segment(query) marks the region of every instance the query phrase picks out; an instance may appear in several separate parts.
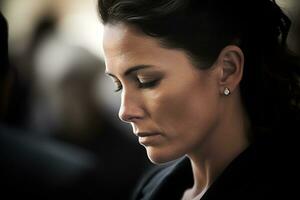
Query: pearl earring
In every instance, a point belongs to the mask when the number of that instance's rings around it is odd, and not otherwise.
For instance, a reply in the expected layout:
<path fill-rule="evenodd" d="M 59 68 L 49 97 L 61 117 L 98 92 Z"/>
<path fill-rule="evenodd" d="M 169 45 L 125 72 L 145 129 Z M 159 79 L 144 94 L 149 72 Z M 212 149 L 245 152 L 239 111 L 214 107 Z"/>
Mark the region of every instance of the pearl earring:
<path fill-rule="evenodd" d="M 224 90 L 224 94 L 225 96 L 229 96 L 230 95 L 230 91 L 229 88 L 226 87 Z"/>

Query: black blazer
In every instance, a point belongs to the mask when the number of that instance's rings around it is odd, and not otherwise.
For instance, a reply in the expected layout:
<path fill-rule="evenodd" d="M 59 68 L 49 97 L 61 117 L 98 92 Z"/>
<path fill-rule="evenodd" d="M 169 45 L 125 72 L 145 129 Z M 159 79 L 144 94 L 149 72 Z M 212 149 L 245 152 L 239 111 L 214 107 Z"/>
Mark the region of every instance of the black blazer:
<path fill-rule="evenodd" d="M 269 141 L 265 138 L 252 144 L 233 161 L 229 165 L 210 187 L 200 200 L 211 200 L 215 199 L 230 200 L 240 200 L 293 199 L 297 198 L 293 192 L 292 186 L 294 175 L 296 175 L 292 169 L 293 165 L 290 161 L 285 150 L 287 146 L 278 146 L 278 144 L 283 144 L 273 141 Z M 133 196 L 133 199 L 152 200 L 162 200 L 167 199 L 180 200 L 185 190 L 193 186 L 193 179 L 190 161 L 186 156 L 171 164 L 160 166 L 149 172 L 141 182 Z"/>

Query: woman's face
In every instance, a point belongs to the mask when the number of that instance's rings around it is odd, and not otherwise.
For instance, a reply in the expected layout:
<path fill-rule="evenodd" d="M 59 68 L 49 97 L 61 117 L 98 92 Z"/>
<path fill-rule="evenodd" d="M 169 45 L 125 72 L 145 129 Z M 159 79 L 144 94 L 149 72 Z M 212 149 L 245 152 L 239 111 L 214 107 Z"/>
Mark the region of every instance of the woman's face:
<path fill-rule="evenodd" d="M 134 134 L 138 136 L 139 142 L 146 148 L 148 156 L 152 162 L 157 163 L 167 162 L 201 149 L 210 133 L 213 132 L 219 121 L 219 91 L 216 79 L 215 72 L 213 67 L 208 70 L 201 70 L 197 69 L 191 64 L 191 60 L 183 50 L 162 48 L 157 39 L 147 36 L 139 32 L 135 28 L 122 24 L 107 24 L 104 29 L 103 46 L 105 57 L 106 71 L 113 79 L 121 95 L 121 103 L 119 113 L 119 117 L 124 121 L 131 124 Z"/>

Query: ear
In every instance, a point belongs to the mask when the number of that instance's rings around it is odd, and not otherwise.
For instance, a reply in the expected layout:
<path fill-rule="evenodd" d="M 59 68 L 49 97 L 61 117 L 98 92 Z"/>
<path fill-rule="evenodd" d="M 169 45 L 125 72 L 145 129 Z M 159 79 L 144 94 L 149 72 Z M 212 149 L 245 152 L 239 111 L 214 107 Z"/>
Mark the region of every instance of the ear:
<path fill-rule="evenodd" d="M 225 94 L 224 93 L 225 88 L 228 88 L 230 90 L 230 94 L 234 92 L 238 86 L 242 78 L 244 66 L 244 55 L 241 49 L 237 46 L 233 45 L 230 45 L 223 48 L 218 57 L 216 62 L 218 70 L 218 81 L 221 94 Z"/>

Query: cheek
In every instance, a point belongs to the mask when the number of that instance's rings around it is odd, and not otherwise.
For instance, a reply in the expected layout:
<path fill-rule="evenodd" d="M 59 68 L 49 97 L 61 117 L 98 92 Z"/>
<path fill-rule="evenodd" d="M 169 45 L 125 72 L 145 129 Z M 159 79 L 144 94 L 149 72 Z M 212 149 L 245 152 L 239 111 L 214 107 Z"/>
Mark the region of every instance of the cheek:
<path fill-rule="evenodd" d="M 208 132 L 214 124 L 216 120 L 218 111 L 217 110 L 217 97 L 214 89 L 207 87 L 200 87 L 198 83 L 193 85 L 183 86 L 180 88 L 169 88 L 169 90 L 164 92 L 159 92 L 152 96 L 150 108 L 150 115 L 152 119 L 159 128 L 172 139 L 180 138 L 181 141 L 198 139 L 194 137 L 200 138 Z"/>
<path fill-rule="evenodd" d="M 161 91 L 156 91 L 155 94 L 152 94 L 149 103 L 147 107 L 151 118 L 154 122 L 163 132 L 170 131 L 172 128 L 176 123 L 181 121 L 184 110 L 182 105 L 186 102 L 185 98 L 186 100 L 185 94 L 178 90 L 174 91 L 170 88 L 167 90 L 162 89 Z"/>

